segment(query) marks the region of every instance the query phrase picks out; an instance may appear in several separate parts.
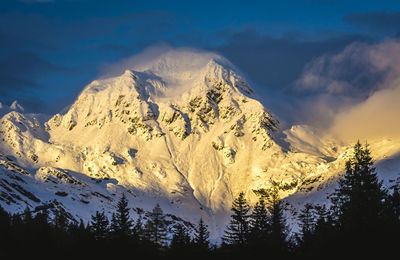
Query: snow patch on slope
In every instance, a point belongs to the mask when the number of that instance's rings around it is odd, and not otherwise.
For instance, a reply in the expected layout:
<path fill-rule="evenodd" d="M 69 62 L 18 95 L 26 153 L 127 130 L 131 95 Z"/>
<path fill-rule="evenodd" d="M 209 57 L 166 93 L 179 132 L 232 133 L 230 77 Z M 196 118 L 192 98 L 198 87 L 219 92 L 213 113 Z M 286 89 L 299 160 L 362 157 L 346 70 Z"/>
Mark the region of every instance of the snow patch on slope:
<path fill-rule="evenodd" d="M 330 138 L 322 136 L 308 126 L 295 126 L 281 133 L 278 120 L 255 98 L 249 85 L 232 64 L 216 54 L 181 50 L 167 52 L 154 58 L 151 62 L 137 64 L 118 76 L 94 81 L 87 86 L 67 111 L 55 115 L 45 122 L 37 115 L 27 115 L 14 111 L 2 117 L 0 127 L 0 150 L 8 160 L 4 160 L 1 178 L 9 182 L 17 172 L 24 172 L 22 188 L 33 194 L 42 202 L 55 198 L 78 217 L 88 219 L 100 206 L 112 210 L 115 200 L 123 193 L 130 194 L 129 198 L 134 205 L 151 209 L 158 201 L 166 212 L 182 216 L 195 223 L 201 215 L 207 220 L 215 239 L 222 234 L 230 210 L 232 199 L 244 191 L 251 204 L 255 203 L 261 194 L 273 187 L 278 187 L 281 198 L 296 194 L 307 194 L 326 188 L 343 170 L 345 161 L 351 154 L 350 148 L 337 143 Z M 3 192 L 11 199 L 0 202 L 9 208 L 23 210 L 27 204 L 32 207 L 38 204 L 22 198 L 13 187 L 4 182 Z M 386 143 L 376 144 L 379 160 L 400 150 L 398 142 L 386 139 Z M 19 196 L 22 200 L 16 200 L 11 194 Z"/>

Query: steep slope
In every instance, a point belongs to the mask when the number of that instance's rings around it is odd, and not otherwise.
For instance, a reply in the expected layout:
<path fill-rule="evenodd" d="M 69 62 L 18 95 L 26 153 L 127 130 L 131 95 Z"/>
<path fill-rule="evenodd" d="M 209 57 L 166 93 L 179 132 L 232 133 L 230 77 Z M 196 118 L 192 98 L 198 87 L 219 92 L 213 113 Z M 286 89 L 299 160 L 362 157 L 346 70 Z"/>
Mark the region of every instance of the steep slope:
<path fill-rule="evenodd" d="M 200 214 L 210 222 L 214 236 L 221 233 L 233 199 L 242 190 L 253 204 L 263 192 L 276 185 L 282 198 L 298 192 L 312 192 L 314 188 L 332 178 L 342 171 L 349 147 L 340 146 L 330 139 L 316 137 L 309 127 L 297 126 L 285 132 L 286 140 L 282 140 L 278 121 L 255 97 L 253 91 L 233 65 L 217 54 L 188 51 L 170 51 L 150 62 L 138 65 L 119 76 L 95 81 L 88 85 L 64 114 L 56 114 L 48 121 L 37 115 L 27 115 L 14 111 L 5 115 L 1 120 L 0 131 L 0 150 L 2 154 L 1 190 L 3 199 L 0 203 L 11 210 L 22 210 L 26 205 L 33 207 L 55 198 L 76 217 L 87 219 L 98 208 L 112 209 L 116 198 L 123 193 L 130 194 L 131 205 L 149 209 L 158 201 L 167 212 L 182 216 L 196 223 Z M 14 175 L 22 180 L 17 184 L 37 199 L 22 198 L 20 191 L 11 184 Z M 20 200 L 13 200 L 13 195 L 21 196 Z"/>

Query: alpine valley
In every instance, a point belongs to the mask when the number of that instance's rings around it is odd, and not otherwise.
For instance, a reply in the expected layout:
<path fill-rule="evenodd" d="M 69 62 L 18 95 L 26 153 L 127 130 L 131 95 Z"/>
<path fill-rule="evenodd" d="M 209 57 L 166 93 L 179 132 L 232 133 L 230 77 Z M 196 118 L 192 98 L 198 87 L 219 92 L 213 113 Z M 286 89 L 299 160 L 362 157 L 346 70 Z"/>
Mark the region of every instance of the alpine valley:
<path fill-rule="evenodd" d="M 169 51 L 151 61 L 143 62 L 115 77 L 96 80 L 86 86 L 73 104 L 62 113 L 54 115 L 50 118 L 44 115 L 23 113 L 23 108 L 15 102 L 10 107 L 0 106 L 1 119 L 0 128 L 0 205 L 10 212 L 21 212 L 27 207 L 34 210 L 44 206 L 64 209 L 71 219 L 88 221 L 95 210 L 103 210 L 110 215 L 123 193 L 136 213 L 150 210 L 158 202 L 170 218 L 177 219 L 188 225 L 198 222 L 200 215 L 208 223 L 213 239 L 220 238 L 229 217 L 232 200 L 242 191 L 253 205 L 261 195 L 274 187 L 278 189 L 280 198 L 285 199 L 291 209 L 298 209 L 307 202 L 322 202 L 334 186 L 338 177 L 344 172 L 345 162 L 351 155 L 353 144 L 345 144 L 327 135 L 322 135 L 307 125 L 295 125 L 288 129 L 281 129 L 279 119 L 265 108 L 240 72 L 229 61 L 216 54 L 184 49 Z M 383 137 L 369 142 L 379 175 L 388 187 L 400 180 L 400 141 Z"/>

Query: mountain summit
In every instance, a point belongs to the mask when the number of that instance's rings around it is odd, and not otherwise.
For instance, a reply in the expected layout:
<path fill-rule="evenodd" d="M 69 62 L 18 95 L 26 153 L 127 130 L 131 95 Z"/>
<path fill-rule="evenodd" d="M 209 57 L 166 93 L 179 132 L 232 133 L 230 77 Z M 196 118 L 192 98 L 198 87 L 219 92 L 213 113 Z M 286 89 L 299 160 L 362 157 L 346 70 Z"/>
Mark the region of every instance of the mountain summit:
<path fill-rule="evenodd" d="M 214 227 L 213 234 L 221 233 L 233 198 L 243 191 L 250 202 L 254 202 L 272 187 L 277 187 L 282 198 L 298 192 L 308 192 L 344 169 L 344 160 L 348 154 L 346 148 L 340 148 L 334 142 L 318 139 L 310 128 L 298 125 L 282 133 L 277 119 L 255 98 L 254 93 L 244 78 L 230 62 L 216 54 L 187 50 L 171 50 L 153 59 L 136 64 L 119 76 L 96 80 L 89 84 L 65 113 L 55 115 L 47 121 L 41 116 L 13 111 L 3 116 L 0 126 L 0 202 L 7 210 L 20 211 L 27 206 L 33 208 L 45 203 L 56 201 L 76 218 L 88 219 L 96 210 L 103 209 L 111 213 L 117 198 L 123 193 L 130 194 L 128 198 L 135 207 L 152 208 L 157 201 L 167 211 L 197 223 L 200 214 Z"/>

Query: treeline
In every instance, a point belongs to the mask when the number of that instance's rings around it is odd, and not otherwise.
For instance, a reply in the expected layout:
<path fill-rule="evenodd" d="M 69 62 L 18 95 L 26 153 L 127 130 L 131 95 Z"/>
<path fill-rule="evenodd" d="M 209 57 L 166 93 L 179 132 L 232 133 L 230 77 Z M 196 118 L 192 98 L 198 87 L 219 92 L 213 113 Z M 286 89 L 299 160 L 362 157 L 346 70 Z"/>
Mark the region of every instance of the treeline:
<path fill-rule="evenodd" d="M 193 237 L 185 225 L 177 221 L 172 224 L 172 235 L 168 231 L 168 226 L 172 221 L 167 221 L 166 216 L 158 204 L 147 215 L 147 221 L 143 220 L 142 213 L 136 221 L 131 219 L 127 200 L 124 194 L 116 205 L 117 207 L 110 221 L 104 211 L 95 213 L 86 225 L 82 220 L 79 224 L 69 219 L 65 211 L 59 209 L 51 212 L 45 208 L 33 215 L 28 208 L 21 214 L 10 215 L 0 207 L 0 256 L 11 256 L 15 257 L 24 256 L 64 256 L 73 257 L 77 256 L 98 257 L 110 256 L 111 257 L 131 255 L 151 258 L 188 255 L 193 252 L 199 255 L 210 253 L 209 231 L 204 221 L 200 218 L 198 225 L 194 228 Z"/>
<path fill-rule="evenodd" d="M 166 217 L 159 205 L 149 212 L 146 220 L 140 216 L 135 222 L 130 217 L 127 199 L 123 195 L 109 220 L 104 212 L 97 212 L 86 225 L 82 221 L 78 223 L 68 220 L 67 216 L 60 211 L 56 211 L 51 218 L 46 208 L 35 214 L 27 210 L 22 214 L 11 215 L 0 208 L 0 256 L 67 256 L 74 257 L 88 256 L 92 257 L 119 256 L 158 258 L 172 257 L 176 258 L 200 256 L 214 258 L 261 256 L 261 258 L 279 257 L 284 258 L 297 257 L 319 258 L 344 257 L 366 257 L 396 254 L 400 231 L 400 192 L 397 184 L 387 190 L 378 179 L 372 160 L 368 145 L 363 146 L 358 142 L 354 147 L 354 154 L 346 163 L 346 171 L 334 192 L 329 195 L 330 206 L 306 204 L 297 215 L 298 231 L 289 231 L 284 203 L 279 199 L 277 189 L 263 195 L 254 207 L 250 207 L 243 192 L 233 201 L 231 218 L 221 242 L 220 246 L 210 245 L 208 227 L 201 218 L 191 233 L 185 225 L 178 222 L 173 223 L 172 235 L 168 232 Z"/>
<path fill-rule="evenodd" d="M 356 257 L 390 256 L 399 255 L 398 249 L 400 238 L 400 195 L 398 183 L 388 189 L 384 188 L 376 173 L 368 145 L 362 146 L 359 141 L 354 147 L 354 154 L 346 163 L 346 170 L 334 192 L 328 196 L 330 206 L 306 204 L 297 214 L 298 232 L 289 232 L 287 221 L 285 217 L 285 205 L 278 199 L 276 190 L 260 198 L 259 202 L 251 210 L 242 193 L 235 199 L 233 203 L 231 220 L 227 228 L 220 251 L 232 256 L 256 254 L 263 255 L 267 258 L 272 256 L 281 257 L 311 258 Z"/>

